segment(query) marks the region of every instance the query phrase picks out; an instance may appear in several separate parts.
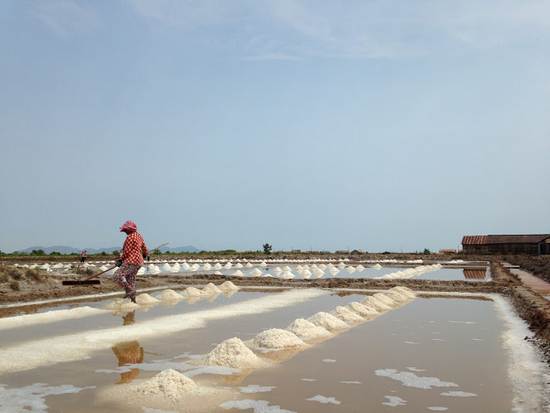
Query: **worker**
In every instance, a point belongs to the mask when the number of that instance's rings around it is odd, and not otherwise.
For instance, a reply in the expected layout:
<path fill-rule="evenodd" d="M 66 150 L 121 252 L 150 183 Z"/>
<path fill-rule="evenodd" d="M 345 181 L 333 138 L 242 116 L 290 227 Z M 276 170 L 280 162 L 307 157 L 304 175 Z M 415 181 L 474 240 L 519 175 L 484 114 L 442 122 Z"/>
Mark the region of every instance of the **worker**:
<path fill-rule="evenodd" d="M 80 262 L 83 263 L 86 261 L 87 257 L 87 250 L 82 250 L 80 254 Z"/>
<path fill-rule="evenodd" d="M 120 257 L 116 262 L 116 266 L 120 267 L 115 271 L 113 279 L 119 286 L 125 289 L 126 294 L 124 298 L 130 298 L 131 301 L 135 302 L 136 290 L 136 277 L 137 273 L 144 262 L 144 257 L 148 256 L 148 251 L 142 236 L 137 231 L 137 225 L 132 221 L 127 221 L 120 227 L 120 231 L 127 234 Z"/>

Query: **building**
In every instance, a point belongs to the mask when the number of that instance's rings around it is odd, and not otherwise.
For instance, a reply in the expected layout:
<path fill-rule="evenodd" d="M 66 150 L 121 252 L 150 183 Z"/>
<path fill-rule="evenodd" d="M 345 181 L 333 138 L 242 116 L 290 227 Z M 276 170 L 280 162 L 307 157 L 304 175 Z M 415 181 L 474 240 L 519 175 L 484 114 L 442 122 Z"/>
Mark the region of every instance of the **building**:
<path fill-rule="evenodd" d="M 550 234 L 527 234 L 525 235 L 467 235 L 463 237 L 462 242 L 463 251 L 467 253 L 476 253 L 485 254 L 496 253 L 505 254 L 509 253 L 520 254 L 532 254 L 537 255 L 546 254 L 550 254 Z"/>

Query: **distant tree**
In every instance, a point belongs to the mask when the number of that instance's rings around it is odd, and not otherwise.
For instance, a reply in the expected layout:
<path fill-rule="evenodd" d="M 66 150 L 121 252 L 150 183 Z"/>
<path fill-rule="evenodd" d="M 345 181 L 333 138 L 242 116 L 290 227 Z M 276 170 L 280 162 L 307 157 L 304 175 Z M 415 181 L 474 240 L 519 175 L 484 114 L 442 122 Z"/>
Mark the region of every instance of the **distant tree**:
<path fill-rule="evenodd" d="M 271 254 L 272 250 L 272 245 L 268 243 L 264 243 L 266 244 L 263 244 L 263 250 L 264 254 L 268 255 Z"/>
<path fill-rule="evenodd" d="M 431 251 L 427 248 L 425 248 L 423 252 L 423 254 L 427 254 L 425 255 L 431 254 Z"/>
<path fill-rule="evenodd" d="M 102 256 L 106 256 L 108 254 L 104 251 L 103 251 L 99 254 Z"/>
<path fill-rule="evenodd" d="M 34 255 L 41 256 L 45 255 L 45 251 L 41 249 L 37 249 L 39 250 L 33 250 L 31 251 L 31 255 Z"/>
<path fill-rule="evenodd" d="M 0 256 L 2 256 L 6 254 L 4 252 L 0 250 Z"/>
<path fill-rule="evenodd" d="M 48 255 L 53 256 L 59 256 L 63 255 L 61 253 L 56 251 L 53 251 Z"/>

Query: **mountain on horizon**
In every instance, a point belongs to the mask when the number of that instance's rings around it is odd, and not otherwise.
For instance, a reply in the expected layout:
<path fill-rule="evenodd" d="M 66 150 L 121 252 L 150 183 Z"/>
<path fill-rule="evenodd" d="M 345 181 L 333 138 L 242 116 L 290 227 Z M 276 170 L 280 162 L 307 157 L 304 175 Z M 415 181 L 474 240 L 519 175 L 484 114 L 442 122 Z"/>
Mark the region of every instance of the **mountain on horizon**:
<path fill-rule="evenodd" d="M 84 249 L 90 254 L 97 254 L 102 252 L 111 253 L 114 251 L 120 250 L 121 246 L 117 247 L 95 248 L 78 248 L 73 247 L 69 246 L 56 245 L 54 246 L 33 246 L 23 249 L 15 251 L 22 253 L 29 254 L 34 250 L 43 250 L 47 254 L 54 252 L 58 252 L 62 254 L 71 254 L 76 253 L 78 254 Z M 199 249 L 191 245 L 185 245 L 187 246 L 175 247 L 172 248 L 168 246 L 160 249 L 161 252 L 166 252 L 168 251 L 177 253 L 188 252 L 199 252 Z"/>

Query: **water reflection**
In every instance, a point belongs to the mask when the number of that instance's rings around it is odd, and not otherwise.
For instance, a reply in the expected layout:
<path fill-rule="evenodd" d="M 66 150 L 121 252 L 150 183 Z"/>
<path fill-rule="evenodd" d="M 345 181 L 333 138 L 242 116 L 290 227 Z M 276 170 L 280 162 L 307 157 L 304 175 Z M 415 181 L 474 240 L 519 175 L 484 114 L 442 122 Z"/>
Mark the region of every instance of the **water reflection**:
<path fill-rule="evenodd" d="M 486 277 L 486 270 L 485 268 L 479 269 L 481 268 L 475 269 L 471 269 L 464 268 L 463 270 L 464 278 L 467 279 L 480 280 L 484 280 Z"/>
<path fill-rule="evenodd" d="M 130 364 L 138 364 L 143 362 L 144 358 L 144 349 L 140 345 L 138 341 L 131 341 L 127 342 L 122 342 L 115 345 L 112 349 L 113 352 L 117 358 L 119 367 Z M 120 378 L 117 382 L 117 384 L 128 383 L 132 381 L 138 377 L 140 371 L 137 367 L 127 372 L 120 373 Z"/>
<path fill-rule="evenodd" d="M 123 315 L 122 320 L 123 318 L 123 324 L 124 326 L 131 325 L 135 323 L 135 310 L 134 310 Z"/>

